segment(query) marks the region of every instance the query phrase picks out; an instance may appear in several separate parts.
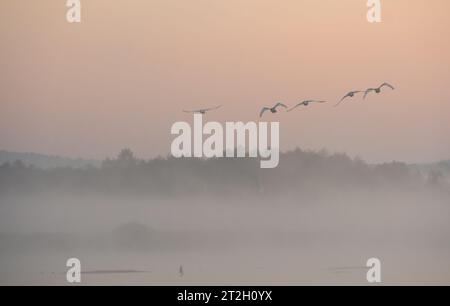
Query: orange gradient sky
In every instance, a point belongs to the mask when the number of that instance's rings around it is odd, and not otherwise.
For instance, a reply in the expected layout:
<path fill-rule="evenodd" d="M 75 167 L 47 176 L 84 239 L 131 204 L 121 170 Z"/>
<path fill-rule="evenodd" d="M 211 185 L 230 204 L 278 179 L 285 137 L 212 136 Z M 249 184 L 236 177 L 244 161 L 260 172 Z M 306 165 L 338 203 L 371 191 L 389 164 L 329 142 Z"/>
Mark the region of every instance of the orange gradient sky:
<path fill-rule="evenodd" d="M 280 122 L 280 137 L 282 150 L 296 148 L 345 152 L 372 162 L 398 160 L 410 162 L 424 162 L 450 158 L 450 2 L 446 0 L 382 0 L 383 23 L 371 24 L 366 21 L 366 0 L 114 0 L 82 0 L 82 24 L 67 24 L 65 0 L 1 0 L 0 5 L 0 150 L 22 151 L 94 158 L 113 157 L 122 147 L 130 147 L 138 156 L 146 158 L 169 153 L 171 140 L 170 127 L 177 120 L 192 122 L 192 117 L 180 110 L 223 104 L 223 108 L 207 115 L 206 121 L 257 121 L 260 107 L 282 101 L 291 105 L 302 99 L 324 99 L 332 102 L 266 117 Z M 348 90 L 375 86 L 386 80 L 398 88 L 367 99 L 350 101 L 338 108 L 332 107 Z"/>

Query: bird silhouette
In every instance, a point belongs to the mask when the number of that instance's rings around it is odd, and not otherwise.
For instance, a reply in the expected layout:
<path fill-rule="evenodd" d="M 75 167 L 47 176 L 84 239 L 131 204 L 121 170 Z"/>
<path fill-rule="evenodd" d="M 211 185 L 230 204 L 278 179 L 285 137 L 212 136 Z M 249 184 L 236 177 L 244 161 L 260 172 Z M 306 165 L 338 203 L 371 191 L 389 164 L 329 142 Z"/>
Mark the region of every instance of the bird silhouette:
<path fill-rule="evenodd" d="M 188 113 L 193 113 L 206 114 L 207 112 L 219 109 L 222 106 L 220 105 L 218 106 L 213 108 L 209 108 L 193 110 L 183 110 L 183 112 Z"/>
<path fill-rule="evenodd" d="M 336 107 L 342 103 L 346 98 L 353 98 L 356 94 L 365 92 L 363 91 L 358 90 L 356 91 L 351 91 L 344 96 L 335 106 Z"/>
<path fill-rule="evenodd" d="M 280 102 L 278 103 L 272 107 L 263 107 L 261 110 L 260 115 L 260 119 L 266 111 L 270 111 L 271 113 L 275 113 L 279 112 L 277 110 L 278 107 L 283 107 L 287 109 L 288 107 L 284 104 Z"/>
<path fill-rule="evenodd" d="M 387 87 L 393 90 L 396 89 L 393 86 L 388 83 L 383 83 L 383 84 L 376 88 L 369 88 L 365 91 L 364 96 L 364 100 L 370 92 L 374 92 L 378 94 L 381 93 L 381 89 L 384 87 Z"/>
<path fill-rule="evenodd" d="M 299 103 L 287 111 L 289 112 L 300 106 L 309 106 L 309 104 L 314 103 L 326 103 L 326 101 L 316 100 L 307 100 L 303 101 Z"/>

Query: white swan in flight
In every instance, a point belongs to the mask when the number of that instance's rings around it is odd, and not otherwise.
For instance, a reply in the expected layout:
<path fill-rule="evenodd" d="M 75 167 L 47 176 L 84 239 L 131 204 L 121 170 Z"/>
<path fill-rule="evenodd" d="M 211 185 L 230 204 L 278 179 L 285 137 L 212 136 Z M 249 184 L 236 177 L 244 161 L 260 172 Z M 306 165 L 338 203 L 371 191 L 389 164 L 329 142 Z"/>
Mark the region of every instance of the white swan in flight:
<path fill-rule="evenodd" d="M 287 111 L 289 112 L 300 106 L 305 106 L 305 107 L 312 103 L 326 103 L 326 101 L 318 100 L 307 100 L 303 101 L 299 103 Z"/>
<path fill-rule="evenodd" d="M 221 107 L 221 105 L 218 106 L 213 108 L 210 108 L 202 109 L 187 111 L 188 110 L 183 110 L 183 112 L 190 113 L 194 113 L 205 114 L 210 111 L 215 110 Z"/>
<path fill-rule="evenodd" d="M 383 84 L 376 88 L 370 88 L 365 91 L 364 98 L 365 99 L 367 95 L 371 92 L 374 92 L 378 94 L 380 93 L 382 88 L 385 87 L 387 87 L 393 90 L 396 89 L 393 86 L 388 83 L 383 83 Z"/>
<path fill-rule="evenodd" d="M 288 107 L 284 104 L 280 102 L 277 104 L 270 108 L 271 107 L 263 107 L 261 110 L 260 115 L 260 119 L 266 111 L 270 111 L 272 113 L 278 113 L 277 108 L 281 106 L 287 109 Z"/>
<path fill-rule="evenodd" d="M 336 107 L 342 103 L 346 98 L 353 98 L 356 94 L 365 92 L 363 91 L 358 90 L 356 91 L 351 91 L 344 96 L 335 106 Z"/>

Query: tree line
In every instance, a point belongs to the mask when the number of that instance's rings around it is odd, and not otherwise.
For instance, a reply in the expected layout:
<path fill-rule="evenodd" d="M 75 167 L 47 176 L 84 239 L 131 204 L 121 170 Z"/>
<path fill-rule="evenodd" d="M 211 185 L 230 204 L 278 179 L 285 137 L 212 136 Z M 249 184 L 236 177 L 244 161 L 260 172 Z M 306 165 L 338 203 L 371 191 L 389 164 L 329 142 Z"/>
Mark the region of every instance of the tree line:
<path fill-rule="evenodd" d="M 281 195 L 316 195 L 325 192 L 345 192 L 349 190 L 381 190 L 392 189 L 417 190 L 429 188 L 438 188 L 449 190 L 446 177 L 441 173 L 433 171 L 425 175 L 404 163 L 396 162 L 374 165 L 369 164 L 358 158 L 351 158 L 344 154 L 331 154 L 325 151 L 314 152 L 297 149 L 280 155 L 280 165 L 274 169 L 260 169 L 258 160 L 249 158 L 221 159 L 206 159 L 162 157 L 146 160 L 136 158 L 131 150 L 124 148 L 116 158 L 104 160 L 100 167 L 88 166 L 81 168 L 60 167 L 49 169 L 40 169 L 26 164 L 20 161 L 0 165 L 0 194 L 53 193 L 94 194 L 116 195 L 116 194 L 149 196 L 219 195 L 226 196 L 253 195 L 258 196 Z"/>

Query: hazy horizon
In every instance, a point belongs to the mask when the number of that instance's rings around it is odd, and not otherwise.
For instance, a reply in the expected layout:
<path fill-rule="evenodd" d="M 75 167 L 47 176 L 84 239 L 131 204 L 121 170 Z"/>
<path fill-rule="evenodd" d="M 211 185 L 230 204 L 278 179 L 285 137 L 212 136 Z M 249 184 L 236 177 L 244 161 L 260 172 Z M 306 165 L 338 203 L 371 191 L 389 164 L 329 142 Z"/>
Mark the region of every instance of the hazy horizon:
<path fill-rule="evenodd" d="M 411 165 L 418 164 L 418 165 L 423 164 L 424 165 L 450 161 L 450 157 L 438 160 L 424 161 L 412 161 L 408 162 L 403 160 L 398 160 L 394 159 L 388 160 L 371 161 L 364 158 L 363 156 L 357 155 L 352 156 L 346 152 L 331 151 L 324 148 L 316 150 L 312 149 L 305 149 L 298 147 L 296 147 L 291 149 L 280 151 L 281 157 L 283 154 L 287 154 L 299 150 L 307 152 L 318 153 L 325 152 L 329 154 L 343 154 L 347 156 L 352 159 L 357 159 L 369 164 L 381 164 L 385 163 L 398 162 L 407 164 Z M 135 152 L 128 147 L 123 147 L 114 153 L 110 155 L 96 158 L 96 157 L 91 158 L 84 156 L 56 155 L 58 154 L 48 154 L 40 152 L 18 152 L 9 150 L 5 150 L 0 147 L 0 153 L 3 152 L 7 153 L 24 155 L 31 154 L 35 154 L 41 156 L 45 156 L 51 158 L 58 158 L 74 160 L 80 159 L 89 162 L 101 162 L 105 160 L 112 159 L 116 158 L 120 153 L 124 149 L 130 149 L 134 154 Z M 160 154 L 153 156 L 144 156 L 134 155 L 139 160 L 151 160 L 161 158 L 166 158 L 171 157 L 171 153 L 167 151 L 167 154 Z M 18 160 L 22 160 L 19 157 Z M 14 160 L 10 160 L 11 163 Z M 191 157 L 194 159 L 196 157 Z"/>

